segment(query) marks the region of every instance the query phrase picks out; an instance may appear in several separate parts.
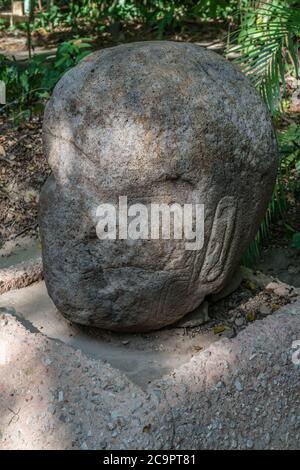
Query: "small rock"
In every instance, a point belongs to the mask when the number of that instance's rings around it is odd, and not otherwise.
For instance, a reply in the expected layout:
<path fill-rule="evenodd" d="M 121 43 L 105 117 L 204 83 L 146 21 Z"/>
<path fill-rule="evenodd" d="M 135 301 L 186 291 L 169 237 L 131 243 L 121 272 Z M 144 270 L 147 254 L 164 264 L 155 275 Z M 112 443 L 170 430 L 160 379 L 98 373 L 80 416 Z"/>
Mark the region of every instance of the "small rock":
<path fill-rule="evenodd" d="M 36 201 L 38 197 L 38 195 L 36 191 L 32 189 L 30 189 L 25 192 L 23 197 L 25 202 L 29 203 L 35 200 Z"/>
<path fill-rule="evenodd" d="M 299 268 L 295 266 L 292 266 L 292 265 L 288 267 L 288 273 L 291 274 L 298 274 L 299 270 Z"/>
<path fill-rule="evenodd" d="M 263 315 L 268 315 L 272 313 L 272 309 L 271 306 L 264 304 L 262 304 L 259 308 L 260 313 Z"/>
<path fill-rule="evenodd" d="M 79 435 L 79 433 L 80 435 L 82 431 L 82 427 L 80 424 L 75 430 L 75 434 Z"/>
<path fill-rule="evenodd" d="M 277 282 L 271 282 L 266 286 L 266 290 L 272 291 L 277 295 L 280 297 L 285 297 L 289 295 L 291 288 L 285 284 Z"/>
<path fill-rule="evenodd" d="M 111 418 L 114 420 L 120 417 L 121 415 L 122 417 L 122 413 L 118 410 L 113 410 L 111 413 Z"/>
<path fill-rule="evenodd" d="M 61 402 L 64 400 L 64 396 L 63 391 L 59 391 L 58 396 L 58 401 Z"/>
<path fill-rule="evenodd" d="M 254 443 L 252 439 L 248 439 L 246 443 L 247 448 L 251 449 L 252 447 L 253 449 Z"/>
<path fill-rule="evenodd" d="M 49 358 L 45 358 L 43 361 L 44 365 L 47 366 L 51 365 L 53 361 Z"/>
<path fill-rule="evenodd" d="M 235 319 L 235 325 L 239 327 L 243 325 L 244 323 L 244 319 L 243 317 L 239 317 Z"/>
<path fill-rule="evenodd" d="M 157 389 L 154 389 L 153 392 L 156 397 L 158 400 L 159 402 L 161 398 L 161 390 Z"/>
<path fill-rule="evenodd" d="M 216 385 L 217 390 L 218 389 L 222 388 L 226 386 L 224 382 L 223 381 L 219 381 Z"/>
<path fill-rule="evenodd" d="M 64 423 L 66 423 L 66 416 L 63 414 L 62 413 L 59 417 L 59 420 L 63 422 Z"/>
<path fill-rule="evenodd" d="M 116 427 L 116 423 L 109 423 L 108 422 L 107 427 L 110 431 L 113 431 Z"/>
<path fill-rule="evenodd" d="M 231 448 L 235 449 L 237 446 L 237 442 L 234 440 L 232 440 L 231 444 Z"/>
<path fill-rule="evenodd" d="M 236 379 L 234 383 L 236 390 L 239 392 L 243 391 L 244 388 L 239 379 Z"/>
<path fill-rule="evenodd" d="M 233 328 L 228 328 L 230 329 L 226 329 L 226 331 L 225 331 L 223 336 L 229 339 L 235 338 L 236 334 Z M 228 366 L 227 367 L 228 369 Z"/>

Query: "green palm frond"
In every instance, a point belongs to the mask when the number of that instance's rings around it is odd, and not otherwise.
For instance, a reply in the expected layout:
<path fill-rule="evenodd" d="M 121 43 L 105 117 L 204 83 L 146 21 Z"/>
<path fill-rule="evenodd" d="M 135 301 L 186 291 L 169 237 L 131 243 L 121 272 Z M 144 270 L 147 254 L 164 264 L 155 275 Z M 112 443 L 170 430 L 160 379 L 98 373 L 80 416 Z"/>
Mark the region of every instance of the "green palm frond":
<path fill-rule="evenodd" d="M 285 92 L 285 74 L 288 66 L 292 68 L 296 76 L 298 76 L 298 37 L 300 33 L 300 8 L 290 7 L 286 2 L 274 0 L 264 2 L 243 0 L 241 10 L 241 26 L 239 31 L 234 34 L 233 39 L 237 44 L 229 47 L 229 53 L 233 52 L 239 56 L 235 61 L 242 69 L 262 95 L 271 112 L 274 113 L 278 108 L 281 101 L 282 93 L 281 86 Z"/>
<path fill-rule="evenodd" d="M 286 130 L 278 133 L 278 138 L 280 161 L 278 171 L 277 180 L 274 191 L 265 216 L 255 237 L 250 244 L 242 260 L 242 264 L 248 267 L 252 267 L 258 259 L 260 255 L 263 243 L 268 237 L 271 231 L 271 225 L 273 221 L 280 217 L 283 221 L 285 213 L 289 206 L 289 202 L 287 196 L 288 192 L 294 192 L 299 184 L 297 178 L 291 176 L 294 171 L 300 172 L 300 128 L 296 123 L 292 123 Z"/>

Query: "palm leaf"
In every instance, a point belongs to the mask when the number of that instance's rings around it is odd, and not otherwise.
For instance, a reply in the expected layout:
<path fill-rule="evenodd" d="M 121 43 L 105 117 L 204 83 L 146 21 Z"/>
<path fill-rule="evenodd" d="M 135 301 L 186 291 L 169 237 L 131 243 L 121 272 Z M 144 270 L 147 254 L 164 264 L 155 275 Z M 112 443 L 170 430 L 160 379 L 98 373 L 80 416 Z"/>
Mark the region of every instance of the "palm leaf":
<path fill-rule="evenodd" d="M 285 2 L 274 0 L 265 1 L 264 3 L 250 0 L 243 0 L 240 16 L 241 20 L 241 29 L 234 34 L 233 39 L 237 44 L 229 47 L 229 52 L 238 53 L 238 57 L 235 61 L 258 89 L 273 115 L 277 110 L 282 99 L 282 90 L 284 95 L 286 91 L 285 82 L 286 64 L 290 65 L 294 69 L 294 73 L 298 78 L 298 38 L 300 31 L 300 8 L 292 8 Z M 277 183 L 264 219 L 255 238 L 251 243 L 241 262 L 250 267 L 258 259 L 263 240 L 267 238 L 270 231 L 271 222 L 285 211 L 288 205 L 286 194 L 286 181 L 291 180 L 289 175 L 295 149 L 286 149 L 285 141 L 291 132 L 297 136 L 294 128 L 290 130 L 286 137 L 281 138 L 280 145 L 281 162 L 278 173 Z"/>
<path fill-rule="evenodd" d="M 244 1 L 242 5 L 241 20 L 241 29 L 234 33 L 232 40 L 238 43 L 230 46 L 228 52 L 238 53 L 239 57 L 235 61 L 258 89 L 272 113 L 278 110 L 282 97 L 281 85 L 285 94 L 285 73 L 287 64 L 293 67 L 296 76 L 298 76 L 298 64 L 297 36 L 300 32 L 300 8 L 292 8 L 283 2 L 280 6 L 276 0 L 270 2 Z"/>

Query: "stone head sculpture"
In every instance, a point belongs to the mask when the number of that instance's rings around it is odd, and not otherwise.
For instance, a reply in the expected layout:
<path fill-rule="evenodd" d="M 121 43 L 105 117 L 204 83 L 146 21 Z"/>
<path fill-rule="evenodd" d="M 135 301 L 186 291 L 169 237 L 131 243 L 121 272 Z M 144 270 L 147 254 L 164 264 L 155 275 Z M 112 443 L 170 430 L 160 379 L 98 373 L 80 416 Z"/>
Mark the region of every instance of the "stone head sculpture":
<path fill-rule="evenodd" d="M 172 324 L 197 307 L 206 296 L 222 289 L 239 263 L 241 257 L 258 228 L 270 198 L 276 175 L 277 162 L 276 141 L 271 121 L 263 103 L 250 83 L 235 67 L 217 54 L 191 44 L 158 41 L 134 43 L 98 51 L 82 61 L 59 81 L 46 108 L 43 128 L 45 149 L 53 173 L 42 190 L 39 215 L 43 250 L 44 274 L 49 294 L 60 311 L 72 321 L 118 331 L 148 331 Z M 97 206 L 103 203 L 117 204 L 120 196 L 127 197 L 128 204 L 142 204 L 147 207 L 153 202 L 180 205 L 198 203 L 204 206 L 204 241 L 201 249 L 187 250 L 183 239 L 98 239 L 96 227 Z"/>

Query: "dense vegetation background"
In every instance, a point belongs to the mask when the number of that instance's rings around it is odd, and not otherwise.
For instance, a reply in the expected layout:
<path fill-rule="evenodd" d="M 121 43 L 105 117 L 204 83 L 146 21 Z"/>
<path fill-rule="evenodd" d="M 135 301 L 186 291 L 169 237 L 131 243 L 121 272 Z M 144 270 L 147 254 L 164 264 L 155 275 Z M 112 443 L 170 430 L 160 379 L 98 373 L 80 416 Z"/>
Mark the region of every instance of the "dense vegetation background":
<path fill-rule="evenodd" d="M 278 139 L 281 157 L 276 188 L 265 219 L 256 238 L 250 246 L 244 262 L 249 265 L 257 258 L 262 243 L 269 237 L 279 238 L 299 249 L 300 245 L 299 207 L 300 191 L 299 175 L 300 171 L 300 94 L 298 76 L 298 41 L 300 33 L 300 2 L 289 0 L 200 0 L 196 1 L 186 0 L 116 0 L 112 1 L 92 0 L 67 1 L 63 0 L 25 0 L 23 5 L 25 14 L 12 19 L 7 13 L 12 11 L 17 3 L 10 0 L 0 0 L 0 36 L 8 41 L 8 46 L 0 56 L 0 79 L 6 83 L 7 103 L 0 106 L 1 122 L 16 130 L 42 113 L 43 108 L 55 85 L 62 75 L 93 50 L 131 41 L 165 39 L 194 42 L 215 47 L 217 51 L 236 63 L 251 80 L 268 106 L 278 132 Z M 28 53 L 25 59 L 19 60 L 9 49 L 9 37 L 23 37 Z"/>

